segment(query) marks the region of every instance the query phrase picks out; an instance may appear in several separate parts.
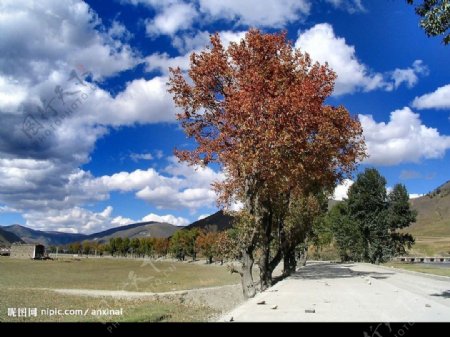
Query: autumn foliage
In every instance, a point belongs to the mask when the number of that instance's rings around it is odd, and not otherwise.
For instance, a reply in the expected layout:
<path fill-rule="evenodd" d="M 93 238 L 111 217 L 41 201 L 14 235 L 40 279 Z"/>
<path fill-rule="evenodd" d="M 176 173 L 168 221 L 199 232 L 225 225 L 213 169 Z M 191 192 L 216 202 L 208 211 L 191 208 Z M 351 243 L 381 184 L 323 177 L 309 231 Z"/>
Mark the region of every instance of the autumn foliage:
<path fill-rule="evenodd" d="M 335 107 L 325 104 L 325 100 L 332 94 L 336 74 L 325 64 L 313 63 L 307 54 L 293 48 L 285 33 L 275 34 L 264 34 L 253 28 L 240 43 L 232 43 L 225 49 L 218 34 L 211 36 L 211 47 L 200 53 L 191 55 L 191 66 L 187 77 L 179 68 L 171 70 L 169 89 L 176 104 L 182 111 L 177 117 L 187 135 L 196 141 L 197 147 L 193 150 L 175 151 L 178 158 L 191 164 L 207 165 L 212 162 L 219 163 L 226 174 L 225 181 L 215 183 L 221 205 L 227 205 L 237 200 L 243 202 L 245 209 L 254 219 L 254 225 L 262 234 L 259 240 L 263 251 L 259 265 L 264 274 L 271 255 L 269 248 L 275 228 L 282 229 L 292 201 L 333 190 L 336 184 L 352 172 L 358 160 L 364 157 L 364 145 L 360 123 L 342 106 Z M 270 282 L 271 275 L 262 275 L 263 282 Z"/>

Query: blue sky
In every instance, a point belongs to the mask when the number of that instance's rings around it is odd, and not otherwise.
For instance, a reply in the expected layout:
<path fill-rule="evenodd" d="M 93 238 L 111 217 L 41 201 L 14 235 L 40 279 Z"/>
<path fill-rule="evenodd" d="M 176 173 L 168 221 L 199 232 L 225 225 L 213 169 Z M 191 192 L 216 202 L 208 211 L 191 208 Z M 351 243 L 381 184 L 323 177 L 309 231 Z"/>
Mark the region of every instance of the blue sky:
<path fill-rule="evenodd" d="M 229 0 L 182 0 L 48 1 L 5 0 L 0 6 L 0 225 L 19 223 L 38 229 L 89 233 L 142 220 L 166 221 L 178 225 L 184 225 L 216 211 L 215 196 L 209 184 L 224 177 L 218 166 L 197 170 L 179 163 L 173 158 L 173 148 L 192 148 L 193 142 L 185 137 L 175 120 L 176 109 L 166 87 L 168 66 L 178 66 L 187 70 L 189 54 L 207 46 L 209 33 L 219 32 L 225 44 L 242 39 L 248 27 L 257 27 L 266 32 L 285 30 L 295 46 L 309 53 L 314 60 L 328 62 L 338 75 L 334 94 L 327 102 L 333 105 L 343 105 L 354 115 L 359 115 L 370 156 L 358 169 L 374 166 L 387 178 L 389 188 L 399 182 L 405 184 L 411 195 L 424 194 L 450 179 L 450 68 L 448 64 L 450 48 L 443 45 L 440 38 L 428 38 L 418 25 L 419 19 L 406 1 L 332 0 Z M 343 198 L 351 181 L 337 188 L 336 197 Z"/>

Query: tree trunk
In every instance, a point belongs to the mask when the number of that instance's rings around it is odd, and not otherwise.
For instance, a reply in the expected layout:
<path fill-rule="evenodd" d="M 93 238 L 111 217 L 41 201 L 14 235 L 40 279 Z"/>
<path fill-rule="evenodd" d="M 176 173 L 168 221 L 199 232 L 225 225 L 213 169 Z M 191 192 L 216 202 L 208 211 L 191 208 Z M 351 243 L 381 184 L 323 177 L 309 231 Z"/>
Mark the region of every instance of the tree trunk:
<path fill-rule="evenodd" d="M 302 266 L 305 266 L 307 261 L 308 249 L 309 248 L 304 248 L 300 254 L 299 259 L 299 261 Z"/>
<path fill-rule="evenodd" d="M 244 251 L 242 258 L 242 266 L 240 274 L 241 276 L 241 280 L 244 298 L 251 298 L 255 296 L 256 290 L 254 285 L 252 273 L 252 269 L 254 261 L 252 252 Z"/>
<path fill-rule="evenodd" d="M 296 262 L 295 254 L 295 250 L 292 249 L 284 253 L 283 260 L 283 276 L 288 276 L 295 272 L 297 263 Z"/>

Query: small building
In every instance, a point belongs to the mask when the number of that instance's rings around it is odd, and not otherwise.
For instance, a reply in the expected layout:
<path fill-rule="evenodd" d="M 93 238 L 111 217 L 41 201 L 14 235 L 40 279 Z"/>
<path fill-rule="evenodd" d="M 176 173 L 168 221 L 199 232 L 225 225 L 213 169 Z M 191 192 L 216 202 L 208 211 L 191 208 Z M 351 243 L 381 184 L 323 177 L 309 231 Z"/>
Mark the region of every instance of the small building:
<path fill-rule="evenodd" d="M 10 250 L 10 257 L 12 258 L 29 259 L 40 259 L 44 257 L 45 252 L 45 248 L 43 245 L 37 244 L 12 244 Z"/>

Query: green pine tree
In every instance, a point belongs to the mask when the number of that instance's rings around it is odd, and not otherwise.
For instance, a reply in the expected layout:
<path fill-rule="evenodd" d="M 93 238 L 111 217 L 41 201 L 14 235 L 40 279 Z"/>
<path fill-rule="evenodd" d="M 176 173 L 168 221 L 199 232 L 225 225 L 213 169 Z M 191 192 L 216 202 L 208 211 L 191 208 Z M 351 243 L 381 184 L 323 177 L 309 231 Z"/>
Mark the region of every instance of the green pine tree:
<path fill-rule="evenodd" d="M 417 211 L 410 209 L 409 195 L 405 186 L 401 184 L 394 185 L 393 191 L 389 194 L 388 199 L 389 204 L 388 209 L 388 215 L 387 220 L 390 232 L 392 243 L 393 253 L 396 255 L 402 255 L 406 253 L 406 247 L 410 248 L 414 241 L 414 239 L 411 234 L 397 232 L 398 229 L 403 229 L 416 221 Z"/>

